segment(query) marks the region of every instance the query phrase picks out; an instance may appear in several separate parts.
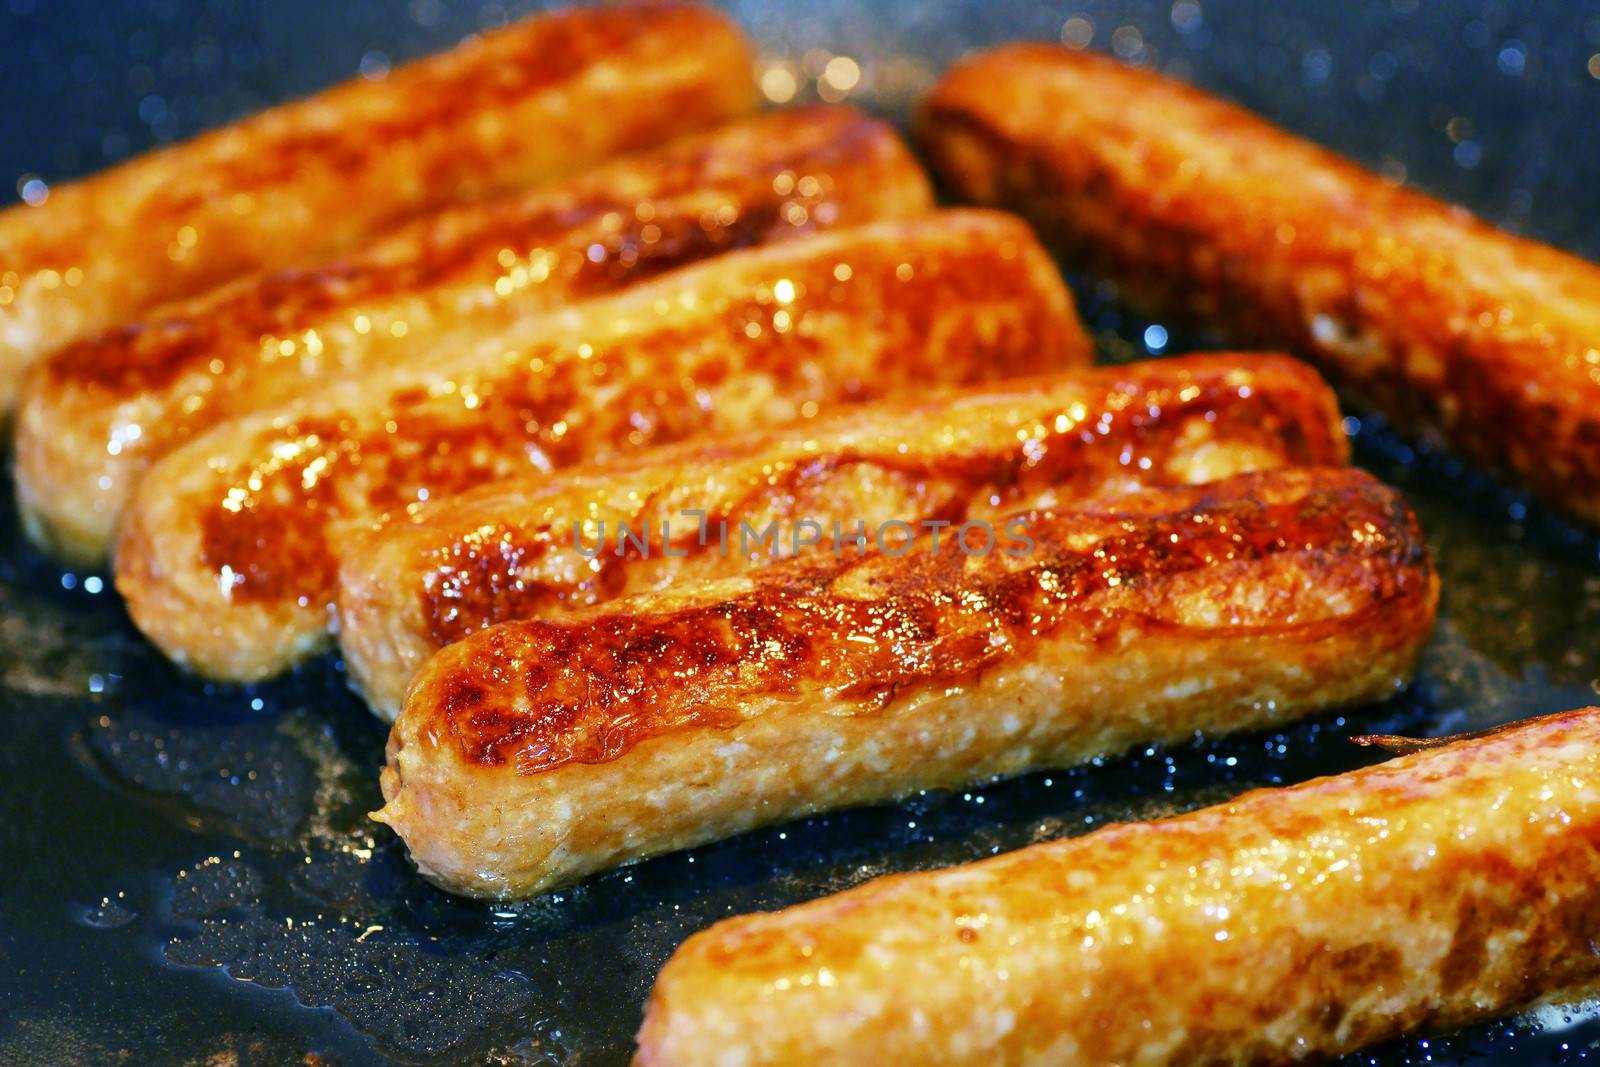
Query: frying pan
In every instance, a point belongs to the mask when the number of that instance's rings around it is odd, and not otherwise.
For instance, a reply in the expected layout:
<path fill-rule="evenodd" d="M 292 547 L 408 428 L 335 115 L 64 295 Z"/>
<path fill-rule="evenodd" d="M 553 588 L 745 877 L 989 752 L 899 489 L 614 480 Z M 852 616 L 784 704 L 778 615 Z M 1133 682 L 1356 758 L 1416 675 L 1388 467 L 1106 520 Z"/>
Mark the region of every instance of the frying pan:
<path fill-rule="evenodd" d="M 686 935 L 728 914 L 784 906 L 894 871 L 949 864 L 1131 818 L 1146 818 L 1218 801 L 1247 788 L 1344 770 L 1376 758 L 1346 740 L 1355 732 L 1451 733 L 1596 701 L 1600 678 L 1600 543 L 1453 460 L 1397 440 L 1377 418 L 1349 418 L 1359 462 L 1407 491 L 1423 519 L 1444 581 L 1442 620 L 1415 686 L 1395 700 L 1268 734 L 1145 751 L 1090 767 L 807 820 L 636 866 L 517 907 L 454 901 L 415 877 L 394 837 L 370 822 L 385 731 L 347 692 L 339 665 L 326 658 L 277 683 L 246 689 L 203 685 L 170 667 L 134 632 L 104 575 L 63 571 L 25 546 L 8 503 L 0 514 L 0 1064 L 624 1063 L 655 970 Z M 944 64 L 965 49 L 1019 37 L 1065 39 L 1165 69 L 1240 101 L 1294 130 L 1518 230 L 1600 259 L 1600 5 L 1392 0 L 1286 5 L 1267 0 L 1016 2 L 906 0 L 898 4 L 740 0 L 731 8 L 766 51 L 772 96 L 846 98 L 898 118 Z M 438 48 L 527 10 L 478 0 L 247 5 L 211 0 L 0 0 L 0 199 L 20 196 L 27 181 L 69 178 L 284 98 Z M 1521 1064 L 1579 1059 L 1600 1043 L 1600 1010 L 1543 1010 L 1445 1038 L 1406 1040 L 1354 1058 L 1359 1063 Z M 1074 282 L 1108 359 L 1127 359 L 1208 344 L 1130 315 L 1087 279 Z"/>

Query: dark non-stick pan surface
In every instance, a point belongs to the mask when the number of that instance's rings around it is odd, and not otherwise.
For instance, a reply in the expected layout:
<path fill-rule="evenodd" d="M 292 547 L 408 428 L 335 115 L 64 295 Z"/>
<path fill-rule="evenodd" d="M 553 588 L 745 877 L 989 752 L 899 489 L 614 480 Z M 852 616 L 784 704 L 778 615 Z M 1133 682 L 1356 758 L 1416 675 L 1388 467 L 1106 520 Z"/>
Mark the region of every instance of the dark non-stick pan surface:
<path fill-rule="evenodd" d="M 338 664 L 321 660 L 282 682 L 247 690 L 203 685 L 169 667 L 132 629 L 104 574 L 66 573 L 25 546 L 9 506 L 0 507 L 0 1064 L 624 1063 L 652 975 L 684 936 L 727 914 L 785 906 L 891 871 L 946 865 L 1121 820 L 1159 815 L 1221 800 L 1246 788 L 1343 770 L 1376 758 L 1346 741 L 1353 732 L 1449 733 L 1600 700 L 1600 544 L 1442 456 L 1402 445 L 1373 420 L 1350 419 L 1360 463 L 1412 494 L 1444 577 L 1443 619 L 1415 687 L 1400 699 L 1275 733 L 1140 752 L 1102 765 L 805 821 L 640 865 L 516 908 L 453 901 L 416 878 L 394 837 L 364 817 L 375 805 L 384 731 L 347 692 Z M 898 118 L 944 63 L 964 49 L 1016 37 L 1068 38 L 1194 79 L 1296 130 L 1516 229 L 1600 259 L 1600 5 L 1392 1 L 1281 5 L 1273 0 L 1055 3 L 913 2 L 879 5 L 753 1 L 734 5 L 742 22 L 812 99 L 828 57 L 848 54 L 864 72 L 849 97 Z M 61 180 L 365 69 L 373 72 L 524 12 L 478 1 L 232 4 L 213 0 L 0 0 L 0 202 L 15 198 L 27 179 Z M 1444 1038 L 1405 1040 L 1353 1062 L 1511 1064 L 1577 1061 L 1600 1042 L 1600 1011 L 1549 1010 Z M 1109 358 L 1133 358 L 1205 342 L 1150 330 L 1087 281 L 1077 287 Z"/>

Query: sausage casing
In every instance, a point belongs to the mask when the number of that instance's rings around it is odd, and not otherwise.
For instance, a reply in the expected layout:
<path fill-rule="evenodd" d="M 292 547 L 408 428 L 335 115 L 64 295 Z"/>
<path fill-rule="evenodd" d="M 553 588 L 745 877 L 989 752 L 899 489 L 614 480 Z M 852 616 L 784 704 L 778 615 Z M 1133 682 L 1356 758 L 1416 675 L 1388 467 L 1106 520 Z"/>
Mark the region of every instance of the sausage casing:
<path fill-rule="evenodd" d="M 575 468 L 556 477 L 520 479 L 428 503 L 415 514 L 333 541 L 340 560 L 339 639 L 350 678 L 381 717 L 393 719 L 415 670 L 437 649 L 500 621 L 548 616 L 680 582 L 730 576 L 793 551 L 796 539 L 831 546 L 833 531 L 876 530 L 887 522 L 964 521 L 1150 485 L 1196 483 L 1283 465 L 1338 465 L 1348 459 L 1333 393 L 1308 366 L 1279 356 L 1219 354 L 1138 363 L 852 406 L 792 428 L 656 449 L 606 467 Z M 739 536 L 741 523 L 758 532 L 775 523 L 787 533 L 799 522 L 814 524 L 802 537 L 776 536 L 769 542 Z M 650 532 L 644 551 L 636 545 L 639 531 Z M 679 554 L 664 554 L 668 536 Z"/>
<path fill-rule="evenodd" d="M 1317 362 L 1334 380 L 1415 433 L 1441 435 L 1461 453 L 1519 479 L 1549 503 L 1594 523 L 1600 516 L 1600 266 L 1489 227 L 1464 211 L 1401 188 L 1232 105 L 1154 74 L 1052 46 L 1016 45 L 990 51 L 951 70 L 924 105 L 920 133 L 938 171 L 967 198 L 1010 206 L 1030 217 L 1073 263 L 1112 278 L 1143 307 L 1217 328 L 1236 343 L 1288 348 Z"/>
<path fill-rule="evenodd" d="M 719 252 L 821 229 L 923 213 L 933 206 L 926 178 L 891 128 L 846 108 L 821 107 L 775 112 L 675 142 L 509 198 L 447 209 L 342 260 L 302 269 L 252 276 L 180 304 L 165 306 L 156 321 L 130 324 L 66 347 L 33 367 L 18 403 L 16 482 L 23 519 L 35 540 L 76 561 L 99 562 L 108 554 L 115 522 L 138 478 L 152 462 L 217 423 L 325 388 L 329 380 L 407 361 L 412 354 L 506 328 L 509 323 L 574 299 L 601 294 Z"/>
<path fill-rule="evenodd" d="M 635 1062 L 639 1067 L 922 1064 L 1258 1064 L 1318 1061 L 1417 1029 L 1448 1029 L 1591 988 L 1600 976 L 1595 940 L 1600 893 L 1600 708 L 1546 716 L 1511 729 L 1292 787 L 1257 790 L 1228 803 L 1165 820 L 1112 827 L 952 869 L 889 877 L 784 911 L 727 920 L 689 939 L 663 968 L 649 1003 Z"/>
<path fill-rule="evenodd" d="M 328 529 L 336 520 L 373 517 L 490 481 L 593 461 L 700 433 L 746 429 L 816 414 L 822 404 L 872 398 L 916 386 L 989 380 L 1085 364 L 1092 351 L 1055 267 L 1020 220 L 989 212 L 954 211 L 833 231 L 715 257 L 614 296 L 582 302 L 493 338 L 249 417 L 220 425 L 155 464 L 139 485 L 120 528 L 114 575 L 135 622 L 169 655 L 208 676 L 242 681 L 269 675 L 328 643 L 328 612 L 337 579 Z"/>
<path fill-rule="evenodd" d="M 503 623 L 442 649 L 420 671 L 390 735 L 379 818 L 398 831 L 425 877 L 456 893 L 501 898 L 531 895 L 611 866 L 813 812 L 1120 752 L 1133 745 L 1257 727 L 1389 694 L 1408 676 L 1433 624 L 1437 587 L 1415 520 L 1399 493 L 1350 468 L 1287 468 L 1194 487 L 1155 489 L 1025 516 L 1031 548 L 967 555 L 957 535 L 928 550 L 789 559 L 731 579 L 673 586 L 566 619 Z"/>
<path fill-rule="evenodd" d="M 476 199 L 575 171 L 616 152 L 634 149 L 747 112 L 755 106 L 751 49 L 731 22 L 708 9 L 680 2 L 643 2 L 553 13 L 483 35 L 451 51 L 398 68 L 379 80 L 358 79 L 79 181 L 52 187 L 44 203 L 0 212 L 0 411 L 9 414 L 21 372 L 45 352 L 136 318 L 157 304 L 194 295 L 243 274 L 302 264 L 365 243 L 413 215 L 459 201 Z"/>

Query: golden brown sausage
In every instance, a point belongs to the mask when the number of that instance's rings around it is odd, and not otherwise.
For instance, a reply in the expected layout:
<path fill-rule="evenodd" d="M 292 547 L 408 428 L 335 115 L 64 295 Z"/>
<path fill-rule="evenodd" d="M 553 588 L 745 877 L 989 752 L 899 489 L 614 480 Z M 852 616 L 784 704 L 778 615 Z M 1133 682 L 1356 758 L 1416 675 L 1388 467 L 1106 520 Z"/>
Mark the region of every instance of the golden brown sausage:
<path fill-rule="evenodd" d="M 424 361 L 214 428 L 150 468 L 125 514 L 115 555 L 116 582 L 137 625 L 171 656 L 208 676 L 238 680 L 264 677 L 325 645 L 336 576 L 328 526 L 336 520 L 403 512 L 425 500 L 498 479 L 593 461 L 700 433 L 749 428 L 816 414 L 822 404 L 873 398 L 910 387 L 995 379 L 1087 363 L 1091 352 L 1062 281 L 1024 223 L 1006 215 L 956 211 L 833 231 L 719 256 L 611 297 L 575 304 L 480 344 L 445 348 Z"/>
<path fill-rule="evenodd" d="M 22 370 L 48 351 L 140 316 L 157 304 L 194 295 L 243 274 L 304 263 L 365 243 L 410 216 L 454 202 L 474 200 L 577 170 L 605 157 L 726 120 L 754 107 L 751 50 L 732 23 L 708 9 L 680 2 L 620 4 L 544 15 L 474 39 L 449 52 L 398 68 L 378 81 L 359 79 L 124 164 L 92 178 L 51 188 L 44 203 L 0 212 L 0 414 L 9 414 Z"/>
<path fill-rule="evenodd" d="M 1294 787 L 1254 791 L 1225 804 L 1166 820 L 1117 826 L 952 869 L 888 877 L 786 911 L 727 919 L 683 944 L 659 975 L 639 1038 L 638 1067 L 935 1064 L 954 1066 L 1000 1064 L 1280 1064 L 1325 1059 L 1418 1029 L 1445 1030 L 1586 990 L 1600 978 L 1600 708 L 1538 718 L 1515 728 Z"/>
<path fill-rule="evenodd" d="M 1491 228 L 1458 209 L 1396 186 L 1229 104 L 1157 75 L 1047 45 L 1018 45 L 997 49 L 956 66 L 937 87 L 921 113 L 921 136 L 941 174 L 966 198 L 1011 206 L 1028 216 L 1078 265 L 1110 277 L 1144 307 L 1219 328 L 1236 343 L 1289 347 L 1314 359 L 1331 377 L 1414 432 L 1441 433 L 1460 453 L 1517 477 L 1548 502 L 1592 522 L 1600 522 L 1600 266 Z"/>
<path fill-rule="evenodd" d="M 416 353 L 494 331 L 572 299 L 600 294 L 722 251 L 821 229 L 923 213 L 933 204 L 924 174 L 889 127 L 844 107 L 779 111 L 688 138 L 513 197 L 446 210 L 343 260 L 310 269 L 257 275 L 161 311 L 160 320 L 126 326 L 64 348 L 34 367 L 24 385 L 17 414 L 16 469 L 21 512 L 34 539 L 77 561 L 99 562 L 109 551 L 115 522 L 143 470 L 160 457 L 219 422 L 323 388 L 334 378 L 405 362 Z"/>
<path fill-rule="evenodd" d="M 1332 392 L 1308 366 L 1282 357 L 1220 354 L 1138 363 L 854 406 L 794 428 L 656 449 L 607 467 L 575 468 L 554 478 L 522 479 L 431 502 L 413 516 L 333 540 L 340 561 L 339 638 L 350 677 L 380 716 L 393 719 L 413 674 L 434 651 L 494 623 L 556 614 L 680 582 L 730 576 L 790 551 L 796 539 L 831 544 L 832 529 L 874 531 L 889 522 L 964 521 L 1155 484 L 1197 483 L 1280 465 L 1342 465 L 1348 451 Z M 801 522 L 813 524 L 801 535 L 739 545 L 741 525 L 759 532 L 776 522 L 787 535 Z"/>
<path fill-rule="evenodd" d="M 1381 698 L 1403 683 L 1432 628 L 1437 588 L 1416 523 L 1400 494 L 1349 468 L 1288 468 L 1214 483 L 1102 498 L 1065 511 L 1023 514 L 1025 546 L 1010 521 L 909 551 L 811 556 L 767 565 L 741 577 L 672 586 L 566 619 L 501 623 L 442 650 L 418 673 L 390 736 L 380 819 L 401 834 L 424 876 L 453 892 L 490 898 L 526 897 L 608 867 L 813 812 L 1117 753 L 1133 745 L 1267 726 L 1327 708 Z"/>

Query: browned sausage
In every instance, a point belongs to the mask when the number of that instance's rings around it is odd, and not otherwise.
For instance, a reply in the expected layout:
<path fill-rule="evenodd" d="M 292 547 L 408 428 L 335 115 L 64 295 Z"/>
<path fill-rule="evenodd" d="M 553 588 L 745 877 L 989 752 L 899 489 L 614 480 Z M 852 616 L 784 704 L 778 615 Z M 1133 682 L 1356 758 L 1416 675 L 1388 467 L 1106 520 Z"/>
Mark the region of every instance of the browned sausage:
<path fill-rule="evenodd" d="M 915 386 L 981 381 L 1084 364 L 1092 354 L 1060 277 L 1023 222 L 994 212 L 954 211 L 827 232 L 713 258 L 610 297 L 579 303 L 474 345 L 445 346 L 425 360 L 217 427 L 162 459 L 143 478 L 123 520 L 115 557 L 116 582 L 137 625 L 170 655 L 208 676 L 240 680 L 264 677 L 329 644 L 328 616 L 337 577 L 329 528 L 338 521 L 404 512 L 426 500 L 495 480 L 607 458 L 700 433 L 745 429 L 817 414 L 823 404 L 869 399 Z"/>
<path fill-rule="evenodd" d="M 1133 745 L 1267 726 L 1331 707 L 1382 698 L 1407 679 L 1433 626 L 1437 585 L 1413 516 L 1397 492 L 1350 468 L 1289 468 L 1193 487 L 1156 489 L 1017 516 L 906 549 L 795 558 L 731 578 L 670 586 L 569 618 L 503 623 L 442 649 L 419 673 L 390 735 L 379 818 L 401 834 L 424 876 L 453 892 L 493 898 L 528 896 L 612 866 L 813 812 L 1117 753 Z"/>
<path fill-rule="evenodd" d="M 416 669 L 439 648 L 496 622 L 553 615 L 678 582 L 732 576 L 792 550 L 795 540 L 830 544 L 835 523 L 842 533 L 894 522 L 962 521 L 1155 484 L 1195 483 L 1281 465 L 1336 465 L 1348 459 L 1333 393 L 1308 366 L 1279 356 L 1217 354 L 1102 368 L 855 406 L 792 428 L 652 450 L 607 467 L 578 467 L 555 477 L 521 479 L 434 501 L 411 516 L 332 541 L 340 561 L 339 638 L 350 677 L 380 716 L 392 720 Z M 739 546 L 741 525 L 760 532 L 776 522 L 787 535 Z M 787 536 L 801 522 L 812 524 L 799 537 Z"/>
<path fill-rule="evenodd" d="M 33 538 L 75 561 L 99 562 L 108 554 L 115 523 L 138 479 L 152 462 L 219 422 L 320 390 L 335 379 L 403 363 L 419 353 L 493 333 L 573 299 L 605 293 L 719 252 L 822 229 L 922 213 L 933 206 L 925 175 L 890 128 L 848 109 L 819 107 L 772 113 L 684 139 L 515 196 L 446 210 L 348 257 L 316 267 L 254 276 L 162 310 L 160 320 L 128 325 L 66 347 L 34 367 L 24 384 L 17 413 L 16 474 L 22 517 Z"/>
<path fill-rule="evenodd" d="M 1538 718 L 1515 728 L 1294 787 L 1253 791 L 1234 801 L 1166 820 L 1118 826 L 951 869 L 881 878 L 848 892 L 778 912 L 726 920 L 685 942 L 660 973 L 639 1038 L 638 1067 L 931 1064 L 982 1067 L 998 1064 L 1241 1065 L 1316 1062 L 1412 1031 L 1448 1029 L 1589 989 L 1600 975 L 1600 708 Z"/>
<path fill-rule="evenodd" d="M 961 194 L 981 202 L 1008 205 L 1032 218 L 1074 263 L 1115 279 L 1135 303 L 1220 329 L 1236 343 L 1289 348 L 1314 360 L 1336 381 L 1419 434 L 1441 433 L 1460 453 L 1515 476 L 1551 504 L 1592 522 L 1600 522 L 1600 266 L 1500 231 L 1455 208 L 1406 190 L 1211 96 L 1151 73 L 1053 46 L 1016 44 L 957 65 L 938 86 L 922 110 L 921 135 L 938 169 Z"/>
<path fill-rule="evenodd" d="M 476 38 L 451 51 L 398 68 L 379 81 L 358 79 L 79 181 L 54 187 L 42 204 L 0 211 L 0 414 L 9 414 L 22 370 L 48 351 L 140 316 L 157 304 L 190 296 L 247 273 L 290 266 L 363 244 L 410 216 L 457 201 L 477 199 L 577 170 L 601 158 L 721 122 L 754 107 L 751 49 L 730 21 L 708 9 L 678 1 L 617 4 L 540 16 Z"/>

